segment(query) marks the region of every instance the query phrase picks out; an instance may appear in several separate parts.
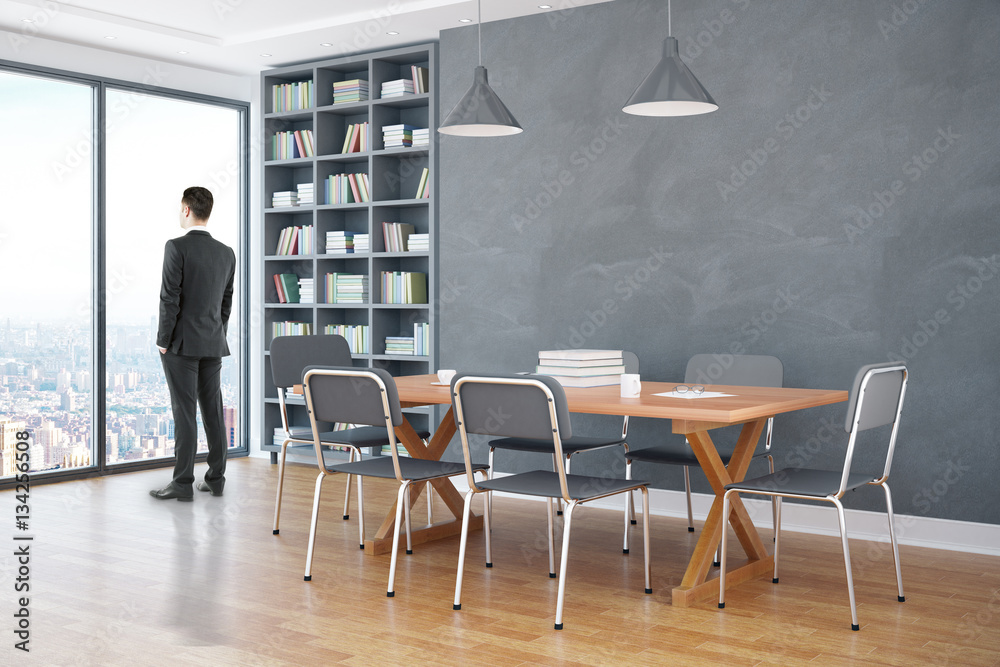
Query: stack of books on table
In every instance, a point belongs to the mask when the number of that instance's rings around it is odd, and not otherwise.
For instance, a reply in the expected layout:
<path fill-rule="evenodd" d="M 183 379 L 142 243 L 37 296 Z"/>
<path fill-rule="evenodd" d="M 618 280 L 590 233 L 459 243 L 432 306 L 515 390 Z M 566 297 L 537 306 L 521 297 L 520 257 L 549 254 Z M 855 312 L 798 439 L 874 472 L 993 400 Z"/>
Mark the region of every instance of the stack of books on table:
<path fill-rule="evenodd" d="M 593 387 L 619 385 L 625 369 L 621 350 L 574 349 L 576 350 L 559 350 L 539 351 L 536 374 L 551 376 L 565 387 Z"/>
<path fill-rule="evenodd" d="M 419 128 L 412 131 L 412 144 L 414 147 L 421 146 L 425 146 L 429 145 L 429 128 Z"/>
<path fill-rule="evenodd" d="M 370 352 L 369 341 L 369 325 L 355 325 L 331 324 L 324 327 L 324 334 L 333 334 L 343 336 L 347 341 L 352 354 L 367 354 Z"/>
<path fill-rule="evenodd" d="M 352 254 L 356 252 L 355 243 L 355 233 L 347 231 L 333 231 L 327 232 L 326 239 L 326 254 Z"/>
<path fill-rule="evenodd" d="M 298 205 L 298 195 L 296 191 L 279 191 L 272 194 L 272 208 L 293 207 Z"/>
<path fill-rule="evenodd" d="M 345 81 L 337 82 L 333 83 L 334 99 L 334 104 L 351 102 L 368 101 L 369 89 L 368 81 L 359 79 L 353 79 Z"/>
<path fill-rule="evenodd" d="M 381 86 L 381 98 L 389 98 L 415 94 L 415 89 L 413 79 L 399 79 L 390 81 L 383 82 Z"/>
<path fill-rule="evenodd" d="M 414 225 L 407 223 L 382 222 L 385 252 L 405 252 L 408 248 L 408 238 L 414 231 Z"/>
<path fill-rule="evenodd" d="M 315 203 L 314 194 L 314 184 L 310 182 L 308 183 L 296 184 L 297 194 L 297 203 L 300 205 L 310 205 Z"/>
<path fill-rule="evenodd" d="M 429 252 L 429 234 L 425 233 L 411 233 L 407 240 L 406 250 L 410 252 Z"/>
<path fill-rule="evenodd" d="M 275 285 L 278 301 L 278 303 L 300 303 L 299 285 L 298 276 L 295 274 L 274 274 L 273 278 Z"/>
<path fill-rule="evenodd" d="M 418 129 L 411 125 L 405 124 L 397 124 L 393 125 L 383 126 L 383 143 L 385 148 L 404 147 L 409 147 L 413 145 L 413 134 Z"/>
<path fill-rule="evenodd" d="M 368 276 L 361 274 L 327 273 L 325 277 L 325 285 L 326 303 L 367 303 L 369 296 L 369 289 Z"/>
<path fill-rule="evenodd" d="M 366 253 L 370 252 L 370 235 L 367 233 L 362 234 L 357 232 L 354 236 L 354 247 L 355 253 Z"/>
<path fill-rule="evenodd" d="M 308 303 L 310 304 L 315 302 L 314 291 L 314 278 L 298 278 L 299 303 Z"/>

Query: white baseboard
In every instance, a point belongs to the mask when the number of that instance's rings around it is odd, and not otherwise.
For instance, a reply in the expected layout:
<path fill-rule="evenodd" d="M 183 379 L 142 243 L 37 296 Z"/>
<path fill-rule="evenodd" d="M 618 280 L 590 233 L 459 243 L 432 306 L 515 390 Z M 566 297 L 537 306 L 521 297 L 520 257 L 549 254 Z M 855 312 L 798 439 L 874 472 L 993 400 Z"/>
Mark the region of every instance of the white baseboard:
<path fill-rule="evenodd" d="M 901 544 L 989 555 L 1000 556 L 1000 525 L 897 514 L 895 524 L 897 542 Z M 824 507 L 784 501 L 782 505 L 782 530 L 786 531 L 835 536 L 840 536 L 835 510 L 832 505 Z M 888 526 L 885 514 L 880 512 L 845 509 L 849 538 L 889 544 Z M 684 492 L 650 488 L 650 514 L 686 519 L 687 513 Z M 743 502 L 756 526 L 772 530 L 773 524 L 770 500 L 744 498 Z M 696 522 L 704 521 L 714 499 L 711 494 L 693 493 L 692 498 L 692 511 Z M 620 496 L 597 501 L 588 505 L 622 512 L 624 502 Z M 468 488 L 466 477 L 454 477 L 454 484 L 463 494 Z M 520 498 L 527 496 L 509 496 Z"/>

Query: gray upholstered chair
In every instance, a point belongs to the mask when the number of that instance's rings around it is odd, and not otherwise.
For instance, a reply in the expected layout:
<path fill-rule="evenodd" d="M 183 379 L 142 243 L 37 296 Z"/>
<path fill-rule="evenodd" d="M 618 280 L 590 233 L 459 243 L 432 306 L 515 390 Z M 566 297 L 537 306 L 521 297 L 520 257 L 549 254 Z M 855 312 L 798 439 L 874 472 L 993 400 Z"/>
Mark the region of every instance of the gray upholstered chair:
<path fill-rule="evenodd" d="M 889 532 L 892 548 L 898 588 L 898 602 L 905 602 L 902 582 L 891 495 L 887 482 L 890 472 L 908 376 L 905 366 L 894 361 L 863 366 L 858 372 L 851 389 L 844 429 L 849 435 L 843 469 L 833 471 L 796 468 L 786 469 L 760 477 L 726 485 L 722 515 L 728 517 L 732 494 L 744 493 L 770 496 L 777 500 L 773 583 L 778 583 L 780 538 L 781 498 L 791 498 L 828 501 L 837 508 L 852 617 L 852 630 L 859 630 L 844 509 L 841 500 L 846 492 L 867 485 L 881 486 L 885 494 Z M 880 473 L 854 473 L 852 467 L 859 432 L 889 425 L 884 465 Z M 725 595 L 727 531 L 723 531 L 719 608 L 725 608 Z M 865 446 L 873 446 L 874 439 L 865 438 Z"/>
<path fill-rule="evenodd" d="M 549 577 L 555 578 L 553 522 L 553 499 L 562 499 L 565 504 L 562 548 L 554 629 L 561 630 L 571 526 L 574 510 L 578 505 L 609 496 L 639 490 L 642 494 L 646 593 L 651 593 L 649 547 L 648 495 L 646 482 L 611 478 L 567 474 L 562 440 L 572 438 L 572 429 L 563 388 L 552 378 L 537 375 L 489 376 L 459 374 L 452 380 L 452 396 L 455 419 L 461 441 L 469 488 L 464 502 L 463 524 L 453 609 L 461 609 L 461 596 L 472 499 L 477 494 L 495 491 L 546 498 L 547 508 L 549 563 Z M 549 451 L 555 463 L 555 470 L 536 470 L 477 482 L 474 478 L 469 439 L 470 434 L 530 439 L 549 442 Z M 486 567 L 492 567 L 490 514 L 485 511 Z"/>
<path fill-rule="evenodd" d="M 400 456 L 394 428 L 402 424 L 403 418 L 396 387 L 392 377 L 383 369 L 343 367 L 307 367 L 303 379 L 303 387 L 309 412 L 319 471 L 316 482 L 304 580 L 310 582 L 322 484 L 326 477 L 338 473 L 357 476 L 360 547 L 364 548 L 365 531 L 363 497 L 363 477 L 373 477 L 396 480 L 399 484 L 387 596 L 393 598 L 400 525 L 404 520 L 407 539 L 407 554 L 413 553 L 410 535 L 410 484 L 463 474 L 468 469 L 464 464 Z M 390 450 L 390 456 L 378 456 L 329 466 L 322 455 L 320 422 L 349 422 L 379 431 Z M 485 478 L 485 464 L 471 464 L 468 470 L 481 472 Z"/>
<path fill-rule="evenodd" d="M 287 449 L 311 449 L 315 446 L 312 430 L 310 426 L 294 426 L 290 423 L 286 393 L 287 389 L 302 382 L 303 371 L 309 365 L 352 366 L 351 350 L 345 338 L 338 335 L 311 335 L 307 336 L 280 336 L 273 339 L 270 346 L 269 354 L 272 379 L 277 389 L 284 439 L 281 446 L 273 526 L 273 534 L 279 534 L 279 524 Z M 321 447 L 328 450 L 335 446 L 348 447 L 351 461 L 361 457 L 363 449 L 380 448 L 387 441 L 384 428 L 361 427 L 345 430 L 323 431 L 320 436 Z M 350 478 L 348 476 L 345 493 L 343 519 L 349 519 L 350 507 Z M 430 435 L 426 431 L 418 433 L 422 439 Z"/>
<path fill-rule="evenodd" d="M 624 416 L 621 435 L 597 436 L 574 435 L 562 440 L 562 450 L 565 456 L 566 473 L 570 474 L 572 458 L 578 453 L 613 447 L 622 447 L 627 455 L 628 445 L 626 440 L 628 427 L 628 417 Z M 552 454 L 551 440 L 538 440 L 527 438 L 507 437 L 492 440 L 489 444 L 489 464 L 491 477 L 494 470 L 495 449 L 503 450 Z M 624 351 L 622 355 L 626 374 L 639 374 L 639 360 L 635 353 Z M 634 510 L 626 498 L 626 509 L 630 516 L 628 518 L 634 522 Z M 557 500 L 557 514 L 562 514 L 561 502 Z M 628 553 L 628 541 L 623 544 L 623 553 Z"/>
<path fill-rule="evenodd" d="M 725 355 L 700 354 L 692 356 L 687 365 L 684 382 L 688 384 L 714 384 L 747 386 L 780 387 L 783 382 L 783 365 L 777 357 L 762 355 Z M 634 461 L 683 466 L 689 531 L 694 532 L 689 467 L 700 465 L 692 449 L 685 439 L 672 439 L 659 445 L 631 451 L 626 450 L 626 477 L 631 478 L 631 466 Z M 771 453 L 773 418 L 767 420 L 764 448 L 756 451 L 754 457 L 767 457 L 769 464 L 769 472 L 775 471 Z M 720 445 L 719 453 L 723 463 L 727 466 L 733 454 L 734 445 Z"/>

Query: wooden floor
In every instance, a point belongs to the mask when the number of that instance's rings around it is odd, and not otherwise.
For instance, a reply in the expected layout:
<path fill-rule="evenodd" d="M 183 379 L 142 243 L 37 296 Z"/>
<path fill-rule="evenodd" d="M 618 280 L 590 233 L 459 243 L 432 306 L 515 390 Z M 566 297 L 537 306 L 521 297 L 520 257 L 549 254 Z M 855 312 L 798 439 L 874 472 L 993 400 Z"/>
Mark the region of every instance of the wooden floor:
<path fill-rule="evenodd" d="M 418 546 L 412 556 L 401 556 L 394 599 L 384 596 L 390 556 L 366 556 L 357 548 L 357 519 L 341 520 L 342 483 L 332 484 L 325 499 L 312 582 L 302 581 L 314 472 L 307 466 L 289 466 L 281 535 L 270 532 L 277 467 L 260 458 L 231 460 L 225 497 L 198 494 L 193 503 L 153 500 L 146 492 L 168 480 L 165 470 L 40 486 L 31 491 L 31 655 L 14 650 L 12 634 L 16 566 L 6 546 L 0 576 L 4 664 L 73 665 L 542 665 L 783 664 L 1000 665 L 1000 558 L 903 546 L 901 550 L 907 602 L 898 604 L 890 551 L 872 542 L 852 542 L 861 631 L 852 632 L 838 538 L 788 533 L 783 543 L 781 584 L 771 585 L 769 577 L 743 584 L 729 594 L 725 611 L 712 602 L 685 609 L 670 606 L 670 588 L 677 583 L 696 540 L 681 520 L 653 517 L 653 595 L 643 594 L 641 541 L 634 535 L 632 553 L 625 557 L 619 548 L 620 514 L 586 507 L 575 515 L 563 631 L 552 630 L 557 582 L 547 577 L 543 505 L 532 501 L 496 499 L 493 569 L 485 569 L 481 532 L 470 541 L 462 611 L 451 610 L 458 538 Z M 388 508 L 394 484 L 367 483 L 369 528 L 373 531 Z M 0 495 L 12 527 L 15 501 L 9 490 Z"/>

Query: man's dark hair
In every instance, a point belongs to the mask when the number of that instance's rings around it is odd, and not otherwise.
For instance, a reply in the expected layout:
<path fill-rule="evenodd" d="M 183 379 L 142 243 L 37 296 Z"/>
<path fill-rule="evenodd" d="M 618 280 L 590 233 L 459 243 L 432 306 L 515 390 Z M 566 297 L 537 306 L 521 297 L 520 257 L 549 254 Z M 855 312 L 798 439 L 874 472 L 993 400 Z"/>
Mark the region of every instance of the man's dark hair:
<path fill-rule="evenodd" d="M 209 190 L 203 187 L 196 186 L 187 188 L 184 192 L 182 198 L 182 205 L 190 208 L 193 216 L 197 219 L 207 221 L 211 214 L 214 202 L 213 196 Z"/>

